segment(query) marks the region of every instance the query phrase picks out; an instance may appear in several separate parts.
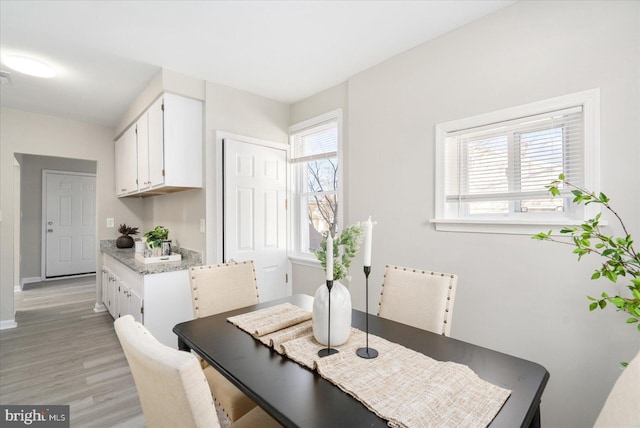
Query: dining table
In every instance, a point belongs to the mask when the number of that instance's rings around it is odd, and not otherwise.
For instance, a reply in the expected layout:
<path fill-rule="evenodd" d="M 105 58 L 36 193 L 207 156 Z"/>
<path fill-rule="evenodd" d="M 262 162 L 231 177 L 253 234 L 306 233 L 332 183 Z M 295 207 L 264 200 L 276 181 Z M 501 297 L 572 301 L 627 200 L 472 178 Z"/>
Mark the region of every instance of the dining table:
<path fill-rule="evenodd" d="M 177 324 L 173 329 L 178 338 L 178 348 L 184 351 L 194 351 L 282 425 L 286 427 L 386 427 L 388 421 L 378 416 L 355 398 L 314 371 L 277 352 L 227 320 L 232 317 L 277 305 L 289 303 L 311 312 L 313 305 L 313 297 L 301 294 L 291 296 Z M 460 340 L 402 324 L 354 309 L 352 313 L 352 326 L 356 328 L 418 352 L 438 361 L 448 361 L 467 366 L 481 379 L 512 392 L 489 425 L 494 427 L 540 427 L 540 400 L 550 375 L 543 366 L 530 361 Z"/>

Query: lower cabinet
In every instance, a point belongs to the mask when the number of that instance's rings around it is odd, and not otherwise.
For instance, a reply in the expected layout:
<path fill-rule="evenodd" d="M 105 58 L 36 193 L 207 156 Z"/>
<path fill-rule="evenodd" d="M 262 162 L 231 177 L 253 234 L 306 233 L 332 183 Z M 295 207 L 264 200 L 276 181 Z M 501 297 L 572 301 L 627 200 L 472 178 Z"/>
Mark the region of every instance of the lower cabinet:
<path fill-rule="evenodd" d="M 188 270 L 184 270 L 144 275 L 139 274 L 107 254 L 103 254 L 102 283 L 102 291 L 103 301 L 110 314 L 115 318 L 129 314 L 144 325 L 159 341 L 168 346 L 177 348 L 177 336 L 171 331 L 176 324 L 193 319 L 193 312 L 189 287 Z"/>

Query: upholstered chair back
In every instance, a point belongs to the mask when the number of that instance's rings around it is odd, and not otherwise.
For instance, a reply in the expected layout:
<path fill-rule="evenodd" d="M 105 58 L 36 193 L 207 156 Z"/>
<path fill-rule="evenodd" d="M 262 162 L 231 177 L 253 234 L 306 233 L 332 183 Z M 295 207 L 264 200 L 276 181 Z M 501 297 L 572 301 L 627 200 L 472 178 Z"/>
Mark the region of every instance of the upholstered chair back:
<path fill-rule="evenodd" d="M 216 314 L 256 304 L 259 302 L 259 297 L 253 261 L 245 261 L 222 264 L 192 267 L 189 272 L 191 290 L 194 315 L 197 318 Z"/>
<path fill-rule="evenodd" d="M 145 418 L 148 427 L 203 427 L 216 428 L 220 426 L 207 380 L 195 356 L 166 346 L 157 341 L 144 326 L 134 320 L 130 314 L 116 320 L 114 324 L 116 332 L 121 344 L 133 375 Z"/>
<path fill-rule="evenodd" d="M 450 334 L 451 324 L 457 281 L 457 276 L 453 274 L 448 274 L 388 265 L 385 272 L 378 314 L 381 317 L 447 336 Z"/>
<path fill-rule="evenodd" d="M 639 352 L 622 372 L 613 386 L 597 419 L 594 428 L 640 427 L 640 352 Z"/>

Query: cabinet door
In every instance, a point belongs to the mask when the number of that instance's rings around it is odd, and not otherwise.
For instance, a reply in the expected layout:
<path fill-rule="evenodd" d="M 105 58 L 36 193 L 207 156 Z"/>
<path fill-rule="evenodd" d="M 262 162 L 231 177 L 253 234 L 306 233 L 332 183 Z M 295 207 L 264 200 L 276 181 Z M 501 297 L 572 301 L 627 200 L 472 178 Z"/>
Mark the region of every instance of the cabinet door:
<path fill-rule="evenodd" d="M 103 266 L 101 272 L 101 297 L 102 301 L 107 308 L 108 310 L 108 300 L 109 302 L 108 295 L 109 272 L 109 269 L 105 266 Z"/>
<path fill-rule="evenodd" d="M 165 186 L 172 186 L 197 188 L 202 187 L 202 149 L 203 145 L 202 120 L 202 102 L 189 98 L 167 93 L 164 97 L 164 150 Z"/>
<path fill-rule="evenodd" d="M 135 320 L 141 323 L 144 323 L 143 310 L 143 300 L 140 295 L 130 288 L 128 298 L 129 299 L 128 304 L 129 313 L 133 316 Z"/>
<path fill-rule="evenodd" d="M 129 287 L 122 280 L 118 280 L 116 289 L 118 306 L 117 316 L 118 318 L 129 313 L 129 301 L 128 303 Z"/>
<path fill-rule="evenodd" d="M 151 182 L 149 174 L 149 155 L 148 132 L 149 128 L 148 123 L 148 113 L 145 113 L 138 121 L 136 124 L 137 134 L 137 176 L 138 190 L 143 190 L 147 189 L 151 186 Z"/>
<path fill-rule="evenodd" d="M 149 174 L 149 179 L 151 187 L 155 187 L 164 184 L 165 180 L 164 137 L 164 123 L 163 98 L 161 97 L 153 103 L 147 112 L 148 122 L 148 152 Z"/>
<path fill-rule="evenodd" d="M 123 196 L 137 191 L 137 152 L 136 131 L 135 126 L 132 126 L 115 142 L 115 152 L 116 196 Z"/>
<path fill-rule="evenodd" d="M 117 289 L 117 283 L 118 279 L 112 272 L 109 276 L 108 287 L 108 305 L 109 313 L 115 318 L 117 318 L 118 311 L 117 309 L 118 305 L 117 304 L 118 300 Z"/>

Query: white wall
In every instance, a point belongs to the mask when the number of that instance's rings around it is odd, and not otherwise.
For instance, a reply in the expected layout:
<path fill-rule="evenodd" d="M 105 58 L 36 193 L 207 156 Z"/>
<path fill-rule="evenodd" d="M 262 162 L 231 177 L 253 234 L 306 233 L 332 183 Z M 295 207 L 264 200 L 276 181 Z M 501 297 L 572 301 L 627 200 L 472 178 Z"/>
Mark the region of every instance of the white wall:
<path fill-rule="evenodd" d="M 0 108 L 0 115 L 0 208 L 2 212 L 2 221 L 0 225 L 0 322 L 7 326 L 14 318 L 13 285 L 14 271 L 14 239 L 18 239 L 14 232 L 14 192 L 13 161 L 16 153 L 91 160 L 97 163 L 96 177 L 97 191 L 96 198 L 97 220 L 97 239 L 114 239 L 118 236 L 116 228 L 106 228 L 106 218 L 114 218 L 116 225 L 120 223 L 139 223 L 142 216 L 142 202 L 138 199 L 119 200 L 115 197 L 113 129 L 107 127 L 4 108 Z"/>
<path fill-rule="evenodd" d="M 206 197 L 205 217 L 206 221 L 206 259 L 208 263 L 216 263 L 221 261 L 221 255 L 219 249 L 221 228 L 218 215 L 218 200 L 220 196 L 217 187 L 219 183 L 218 158 L 217 146 L 221 143 L 216 138 L 216 132 L 220 131 L 226 133 L 279 143 L 287 143 L 287 136 L 289 113 L 289 105 L 243 91 L 213 83 L 206 82 L 205 145 Z"/>
<path fill-rule="evenodd" d="M 289 112 L 288 105 L 249 93 L 176 73 L 163 68 L 137 98 L 123 117 L 115 133 L 119 135 L 164 91 L 202 100 L 204 109 L 204 153 L 202 161 L 205 168 L 205 188 L 143 198 L 143 220 L 142 231 L 150 230 L 157 225 L 162 225 L 170 229 L 170 238 L 176 243 L 194 250 L 211 252 L 211 260 L 217 260 L 216 248 L 220 238 L 216 232 L 217 226 L 216 212 L 218 207 L 216 187 L 217 181 L 215 141 L 215 131 L 220 131 L 272 141 L 286 143 Z M 210 232 L 201 233 L 200 228 L 200 219 L 208 219 L 206 229 Z"/>
<path fill-rule="evenodd" d="M 598 258 L 587 257 L 578 263 L 570 248 L 532 240 L 529 236 L 436 232 L 428 220 L 434 216 L 434 126 L 438 123 L 593 88 L 601 88 L 602 191 L 609 195 L 633 235 L 640 238 L 640 167 L 640 114 L 640 2 L 537 2 L 521 1 L 352 77 L 348 83 L 349 138 L 347 163 L 349 223 L 365 219 L 370 213 L 377 222 L 374 238 L 371 301 L 378 302 L 385 263 L 456 273 L 459 279 L 452 333 L 454 337 L 538 362 L 552 374 L 542 401 L 542 422 L 545 427 L 578 427 L 591 426 L 619 372 L 618 362 L 628 360 L 637 352 L 640 344 L 636 328 L 624 324 L 625 317 L 611 309 L 589 313 L 586 295 L 615 290 L 607 281 L 590 281 L 591 272 L 598 266 Z M 364 308 L 364 277 L 353 272 L 351 290 L 355 308 Z"/>

